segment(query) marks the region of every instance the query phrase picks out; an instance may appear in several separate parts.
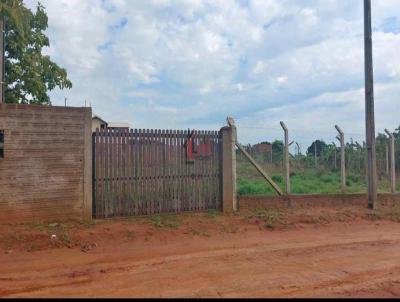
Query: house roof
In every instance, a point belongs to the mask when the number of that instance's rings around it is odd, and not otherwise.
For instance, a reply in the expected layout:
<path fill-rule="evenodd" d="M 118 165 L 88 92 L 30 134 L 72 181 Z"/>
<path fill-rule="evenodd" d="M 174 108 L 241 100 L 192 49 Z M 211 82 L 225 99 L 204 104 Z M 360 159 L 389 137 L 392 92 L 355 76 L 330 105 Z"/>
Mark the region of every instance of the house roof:
<path fill-rule="evenodd" d="M 108 123 L 103 119 L 100 117 L 96 115 L 93 115 L 92 120 L 95 119 L 101 120 L 100 121 L 105 123 L 106 124 Z"/>
<path fill-rule="evenodd" d="M 127 123 L 115 122 L 109 122 L 108 125 L 109 128 L 128 128 L 131 126 Z"/>

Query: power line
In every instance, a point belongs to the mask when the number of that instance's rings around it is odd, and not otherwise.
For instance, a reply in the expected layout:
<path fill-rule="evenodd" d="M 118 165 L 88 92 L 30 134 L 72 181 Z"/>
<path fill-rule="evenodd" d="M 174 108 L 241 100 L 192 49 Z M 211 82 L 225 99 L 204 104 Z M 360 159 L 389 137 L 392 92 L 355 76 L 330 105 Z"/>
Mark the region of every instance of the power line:
<path fill-rule="evenodd" d="M 328 134 L 335 133 L 335 131 L 323 130 L 315 130 L 300 128 L 291 129 L 291 132 L 297 132 L 318 133 L 324 133 Z M 265 127 L 249 126 L 245 125 L 245 126 L 238 124 L 237 126 L 238 130 L 243 129 L 251 129 L 268 130 L 281 131 L 281 129 L 272 127 Z M 355 135 L 353 136 L 360 135 L 364 135 L 365 133 L 348 132 L 344 132 L 346 136 L 351 135 Z"/>

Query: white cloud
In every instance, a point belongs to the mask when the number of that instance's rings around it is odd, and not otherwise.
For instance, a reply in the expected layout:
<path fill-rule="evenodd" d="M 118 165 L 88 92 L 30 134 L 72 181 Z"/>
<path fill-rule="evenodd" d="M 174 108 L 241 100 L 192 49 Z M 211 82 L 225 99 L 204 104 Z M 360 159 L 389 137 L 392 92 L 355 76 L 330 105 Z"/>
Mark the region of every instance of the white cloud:
<path fill-rule="evenodd" d="M 363 133 L 363 96 L 364 70 L 362 1 L 320 0 L 303 1 L 289 0 L 252 0 L 246 1 L 224 0 L 158 0 L 140 1 L 118 0 L 41 0 L 49 15 L 49 34 L 51 45 L 46 51 L 57 63 L 66 68 L 74 86 L 71 91 L 53 91 L 52 98 L 53 104 L 62 104 L 65 95 L 70 105 L 82 106 L 85 99 L 94 106 L 94 111 L 106 119 L 128 122 L 135 127 L 183 128 L 196 127 L 211 129 L 223 125 L 227 115 L 234 115 L 241 121 L 274 128 L 279 120 L 296 121 L 295 126 L 302 128 L 316 122 L 320 131 L 331 131 L 332 123 L 357 127 L 356 132 Z M 400 48 L 400 33 L 380 26 L 388 18 L 394 17 L 400 20 L 400 7 L 397 0 L 373 1 L 374 47 L 374 64 L 376 85 L 377 127 L 395 128 L 400 122 L 394 112 L 399 109 L 396 98 L 400 90 L 400 58 L 397 53 Z M 242 138 L 244 142 L 263 138 L 266 130 L 260 129 Z M 306 141 L 317 135 L 307 131 L 301 138 Z M 38 0 L 25 0 L 31 8 Z M 281 134 L 278 123 L 277 135 Z"/>
<path fill-rule="evenodd" d="M 288 76 L 279 76 L 281 77 L 277 77 L 276 80 L 279 85 L 281 85 L 285 84 L 288 80 Z"/>
<path fill-rule="evenodd" d="M 265 72 L 267 68 L 267 64 L 266 63 L 262 61 L 258 61 L 252 71 L 253 74 L 256 75 L 261 74 Z"/>

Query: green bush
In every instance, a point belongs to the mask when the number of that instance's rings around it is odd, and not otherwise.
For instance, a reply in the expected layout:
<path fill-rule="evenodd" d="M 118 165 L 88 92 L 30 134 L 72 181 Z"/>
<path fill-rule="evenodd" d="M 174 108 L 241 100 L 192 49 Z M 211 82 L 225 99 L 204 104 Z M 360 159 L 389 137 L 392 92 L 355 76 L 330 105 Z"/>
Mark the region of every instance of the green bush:
<path fill-rule="evenodd" d="M 332 176 L 333 175 L 322 175 L 320 178 L 322 182 L 327 183 L 334 182 L 334 180 Z"/>
<path fill-rule="evenodd" d="M 272 178 L 273 181 L 278 183 L 282 183 L 283 181 L 283 180 L 282 176 L 278 175 L 273 175 Z"/>
<path fill-rule="evenodd" d="M 356 183 L 361 182 L 361 179 L 359 175 L 351 174 L 347 176 L 347 180 L 348 180 L 353 183 Z"/>
<path fill-rule="evenodd" d="M 237 189 L 238 195 L 261 195 L 268 194 L 272 193 L 272 189 L 270 188 L 268 184 L 263 181 L 254 180 L 254 181 L 242 179 L 239 179 Z"/>

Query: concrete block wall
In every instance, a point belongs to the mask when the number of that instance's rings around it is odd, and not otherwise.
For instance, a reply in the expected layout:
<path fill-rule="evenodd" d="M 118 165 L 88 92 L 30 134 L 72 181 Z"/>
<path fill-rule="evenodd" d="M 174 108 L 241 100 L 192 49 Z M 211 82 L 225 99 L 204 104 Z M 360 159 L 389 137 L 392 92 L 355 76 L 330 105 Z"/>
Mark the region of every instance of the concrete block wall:
<path fill-rule="evenodd" d="M 357 205 L 367 207 L 368 203 L 366 194 L 344 194 L 346 195 L 338 194 L 306 194 L 302 195 L 291 195 L 289 198 L 290 202 L 290 206 L 294 208 L 298 207 L 315 206 L 326 206 Z M 288 205 L 287 198 L 275 196 L 239 196 L 238 201 L 240 210 L 243 211 L 254 209 L 258 207 L 287 207 Z M 400 194 L 381 193 L 383 194 L 378 194 L 378 204 L 392 203 L 394 202 L 400 204 Z"/>
<path fill-rule="evenodd" d="M 0 104 L 0 130 L 4 130 L 4 158 L 0 158 L 0 223 L 16 223 L 30 221 L 55 221 L 75 219 L 92 219 L 92 161 L 91 120 L 92 114 L 90 108 L 80 108 L 28 105 Z"/>

